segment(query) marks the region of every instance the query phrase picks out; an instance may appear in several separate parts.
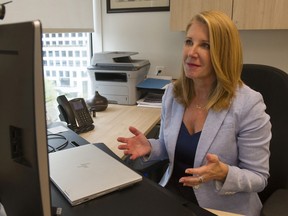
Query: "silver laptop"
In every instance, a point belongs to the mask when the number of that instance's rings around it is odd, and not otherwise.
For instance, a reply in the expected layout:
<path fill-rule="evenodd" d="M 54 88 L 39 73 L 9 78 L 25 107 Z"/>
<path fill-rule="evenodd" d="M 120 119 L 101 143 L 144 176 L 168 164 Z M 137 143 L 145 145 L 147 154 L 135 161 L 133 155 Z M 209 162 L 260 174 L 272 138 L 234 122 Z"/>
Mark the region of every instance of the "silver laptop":
<path fill-rule="evenodd" d="M 131 185 L 142 180 L 142 176 L 127 167 L 92 144 L 88 144 L 81 146 L 68 149 L 49 154 L 50 176 L 51 180 L 68 200 L 72 206 L 74 206 L 95 198 L 114 191 Z"/>

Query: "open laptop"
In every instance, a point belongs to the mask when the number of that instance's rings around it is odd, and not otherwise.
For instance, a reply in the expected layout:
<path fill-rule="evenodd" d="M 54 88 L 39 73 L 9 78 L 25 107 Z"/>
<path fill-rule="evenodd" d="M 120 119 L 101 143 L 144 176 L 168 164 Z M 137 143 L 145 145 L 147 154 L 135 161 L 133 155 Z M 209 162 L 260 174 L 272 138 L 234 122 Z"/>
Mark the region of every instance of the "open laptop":
<path fill-rule="evenodd" d="M 50 176 L 52 181 L 70 203 L 73 206 L 80 204 L 87 201 L 133 184 L 142 180 L 142 176 L 137 173 L 103 151 L 92 144 L 88 144 L 77 147 L 63 150 L 52 153 L 49 154 Z"/>

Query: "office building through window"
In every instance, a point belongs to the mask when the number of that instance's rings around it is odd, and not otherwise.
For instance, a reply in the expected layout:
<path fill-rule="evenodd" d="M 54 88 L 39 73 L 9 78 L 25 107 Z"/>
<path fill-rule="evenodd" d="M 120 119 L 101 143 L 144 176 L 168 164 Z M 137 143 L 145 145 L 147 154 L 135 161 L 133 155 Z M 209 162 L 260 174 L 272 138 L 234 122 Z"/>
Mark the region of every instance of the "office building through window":
<path fill-rule="evenodd" d="M 88 98 L 90 92 L 90 82 L 87 69 L 90 63 L 91 55 L 91 33 L 83 32 L 79 32 L 77 33 L 43 33 L 42 41 L 43 43 L 43 63 L 45 82 L 46 103 L 47 117 L 47 122 L 57 121 L 59 112 L 58 113 L 56 97 L 60 95 L 65 95 L 69 99 L 79 97 Z"/>

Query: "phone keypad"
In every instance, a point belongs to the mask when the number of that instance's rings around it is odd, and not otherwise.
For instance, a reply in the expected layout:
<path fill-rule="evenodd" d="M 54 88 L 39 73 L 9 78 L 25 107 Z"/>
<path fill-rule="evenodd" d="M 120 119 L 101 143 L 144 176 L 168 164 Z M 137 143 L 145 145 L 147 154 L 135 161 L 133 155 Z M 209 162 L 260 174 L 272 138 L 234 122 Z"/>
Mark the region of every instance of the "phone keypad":
<path fill-rule="evenodd" d="M 93 123 L 93 121 L 89 113 L 86 109 L 80 109 L 82 110 L 77 110 L 77 118 L 76 116 L 78 123 L 78 125 L 81 126 L 85 125 L 89 125 Z"/>

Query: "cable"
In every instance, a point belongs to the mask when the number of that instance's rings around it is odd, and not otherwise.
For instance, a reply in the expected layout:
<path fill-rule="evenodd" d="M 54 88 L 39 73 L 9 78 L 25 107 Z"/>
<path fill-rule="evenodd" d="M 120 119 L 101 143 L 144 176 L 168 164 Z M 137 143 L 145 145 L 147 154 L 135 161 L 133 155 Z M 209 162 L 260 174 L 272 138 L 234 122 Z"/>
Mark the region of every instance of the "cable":
<path fill-rule="evenodd" d="M 52 140 L 56 139 L 63 140 L 65 141 L 60 145 L 59 145 L 56 147 L 53 146 L 48 144 L 48 147 L 52 149 L 53 150 L 49 150 L 49 154 L 50 152 L 54 152 L 64 149 L 66 146 L 67 148 L 67 146 L 69 142 L 66 137 L 60 134 L 49 134 L 47 135 L 48 141 L 54 139 Z"/>

